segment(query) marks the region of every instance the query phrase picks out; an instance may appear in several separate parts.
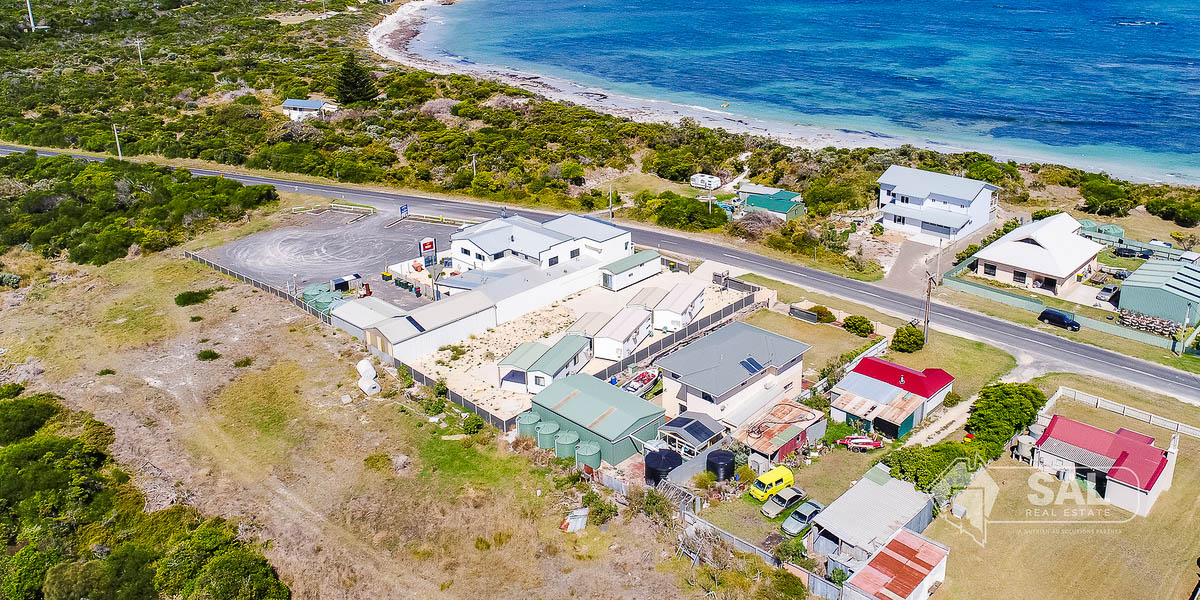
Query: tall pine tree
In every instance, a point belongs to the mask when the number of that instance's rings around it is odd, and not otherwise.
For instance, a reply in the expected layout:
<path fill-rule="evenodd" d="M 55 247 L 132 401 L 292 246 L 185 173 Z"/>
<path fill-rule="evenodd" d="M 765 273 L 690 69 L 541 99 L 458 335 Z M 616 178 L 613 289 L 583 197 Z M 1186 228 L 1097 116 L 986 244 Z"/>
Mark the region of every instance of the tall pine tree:
<path fill-rule="evenodd" d="M 342 104 L 346 105 L 373 99 L 377 93 L 374 82 L 368 70 L 358 63 L 353 53 L 348 53 L 338 73 L 336 84 L 337 97 Z"/>

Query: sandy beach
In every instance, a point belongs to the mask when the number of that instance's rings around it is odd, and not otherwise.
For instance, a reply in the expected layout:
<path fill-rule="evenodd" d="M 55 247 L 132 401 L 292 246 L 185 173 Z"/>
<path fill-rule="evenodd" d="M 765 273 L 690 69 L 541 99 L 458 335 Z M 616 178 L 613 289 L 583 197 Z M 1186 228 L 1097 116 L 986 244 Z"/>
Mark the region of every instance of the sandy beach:
<path fill-rule="evenodd" d="M 1077 149 L 1077 157 L 1027 150 L 1006 150 L 965 143 L 956 144 L 915 137 L 894 135 L 866 130 L 827 128 L 760 119 L 704 107 L 625 95 L 559 78 L 502 66 L 479 63 L 449 53 L 421 39 L 422 32 L 438 24 L 427 15 L 428 8 L 453 4 L 455 0 L 413 0 L 402 5 L 368 32 L 368 40 L 373 51 L 382 57 L 409 67 L 441 74 L 464 74 L 493 80 L 524 89 L 556 101 L 573 103 L 638 122 L 673 122 L 689 117 L 708 127 L 721 128 L 731 132 L 765 136 L 791 146 L 809 149 L 829 147 L 857 148 L 868 147 L 891 148 L 906 144 L 947 153 L 974 151 L 986 152 L 1001 160 L 1063 164 L 1090 171 L 1102 171 L 1134 181 L 1147 182 L 1192 183 L 1190 176 L 1165 170 L 1149 170 L 1121 162 L 1103 161 L 1087 155 L 1083 146 Z"/>

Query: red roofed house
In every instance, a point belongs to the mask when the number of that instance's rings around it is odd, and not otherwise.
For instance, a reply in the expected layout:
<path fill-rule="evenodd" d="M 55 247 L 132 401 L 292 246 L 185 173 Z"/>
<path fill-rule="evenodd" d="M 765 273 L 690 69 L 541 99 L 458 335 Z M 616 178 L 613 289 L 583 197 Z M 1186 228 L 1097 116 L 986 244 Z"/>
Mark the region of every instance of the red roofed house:
<path fill-rule="evenodd" d="M 863 359 L 831 389 L 831 419 L 835 422 L 846 422 L 894 439 L 903 437 L 940 405 L 951 390 L 954 378 L 943 369 L 929 368 L 919 371 L 875 357 L 868 357 Z"/>
<path fill-rule="evenodd" d="M 925 600 L 945 578 L 949 549 L 945 546 L 907 529 L 900 529 L 867 563 L 847 580 L 842 590 L 841 600 Z"/>
<path fill-rule="evenodd" d="M 1055 414 L 1035 446 L 1032 464 L 1043 471 L 1058 475 L 1060 479 L 1075 477 L 1089 480 L 1089 486 L 1101 497 L 1111 504 L 1141 516 L 1146 516 L 1161 493 L 1170 488 L 1178 452 L 1179 436 L 1174 434 L 1167 450 L 1155 447 L 1153 437 L 1122 428 L 1113 433 Z"/>

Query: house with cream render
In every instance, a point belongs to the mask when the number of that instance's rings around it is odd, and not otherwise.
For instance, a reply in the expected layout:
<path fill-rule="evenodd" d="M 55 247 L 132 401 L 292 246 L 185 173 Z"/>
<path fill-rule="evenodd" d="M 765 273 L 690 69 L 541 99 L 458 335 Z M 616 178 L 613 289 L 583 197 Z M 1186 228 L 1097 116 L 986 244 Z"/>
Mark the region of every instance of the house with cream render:
<path fill-rule="evenodd" d="M 801 391 L 803 379 L 803 355 L 812 347 L 808 344 L 738 321 L 734 321 L 654 362 L 662 371 L 663 391 L 660 401 L 670 418 L 687 411 L 705 413 L 732 430 L 737 429 L 769 405 L 785 397 L 794 397 Z"/>
<path fill-rule="evenodd" d="M 892 164 L 877 180 L 880 187 L 878 207 L 882 217 L 881 223 L 884 227 L 912 234 L 926 234 L 951 241 L 956 241 L 978 230 L 994 220 L 998 211 L 997 186 L 981 181 Z"/>
<path fill-rule="evenodd" d="M 1092 274 L 1098 267 L 1098 255 L 1105 247 L 1080 235 L 1082 225 L 1069 214 L 1061 213 L 1020 226 L 976 253 L 975 274 L 1004 283 L 1057 295 L 1067 293 L 1083 285 L 1082 281 Z"/>
<path fill-rule="evenodd" d="M 545 270 L 577 258 L 594 258 L 603 265 L 633 255 L 633 246 L 630 232 L 595 218 L 572 214 L 567 214 L 541 223 L 516 214 L 494 219 L 466 227 L 451 235 L 451 250 L 449 254 L 453 268 L 460 271 L 487 269 L 493 265 L 512 263 L 510 256 Z"/>

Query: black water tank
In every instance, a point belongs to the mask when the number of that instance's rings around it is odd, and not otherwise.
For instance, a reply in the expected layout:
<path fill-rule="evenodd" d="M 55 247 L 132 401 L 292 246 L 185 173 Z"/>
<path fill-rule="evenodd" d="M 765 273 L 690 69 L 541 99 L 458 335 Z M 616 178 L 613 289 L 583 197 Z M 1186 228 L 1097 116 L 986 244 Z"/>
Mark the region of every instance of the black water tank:
<path fill-rule="evenodd" d="M 717 450 L 712 452 L 707 456 L 706 465 L 707 470 L 715 474 L 718 481 L 722 481 L 730 479 L 734 476 L 735 466 L 735 457 L 732 452 L 725 450 Z"/>
<path fill-rule="evenodd" d="M 653 451 L 645 456 L 645 474 L 647 485 L 652 486 L 656 486 L 660 480 L 666 479 L 668 475 L 672 470 L 681 465 L 683 461 L 681 455 L 676 451 L 668 449 Z"/>

